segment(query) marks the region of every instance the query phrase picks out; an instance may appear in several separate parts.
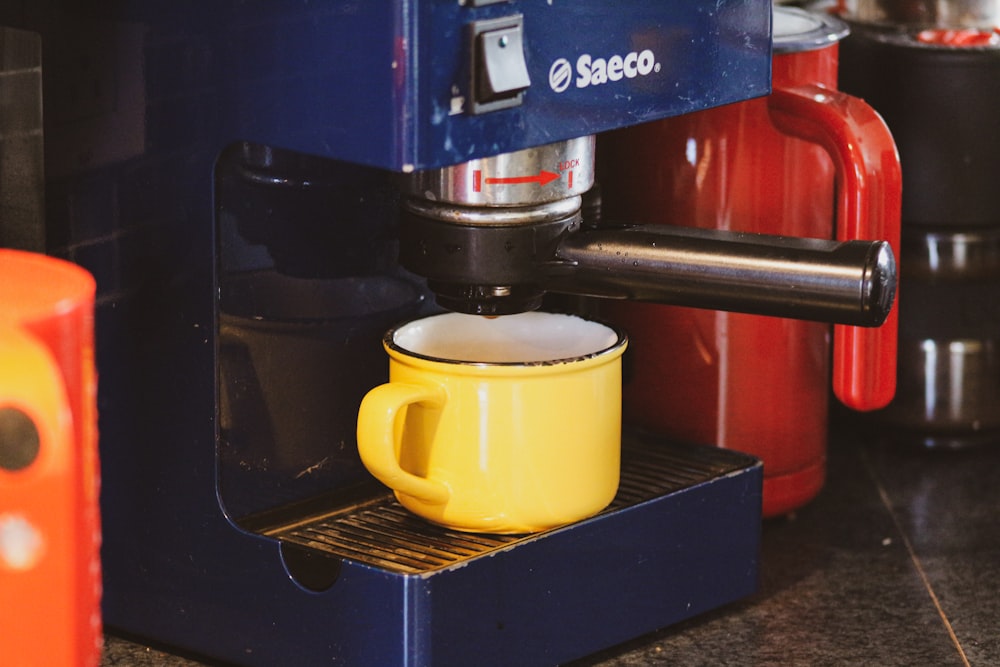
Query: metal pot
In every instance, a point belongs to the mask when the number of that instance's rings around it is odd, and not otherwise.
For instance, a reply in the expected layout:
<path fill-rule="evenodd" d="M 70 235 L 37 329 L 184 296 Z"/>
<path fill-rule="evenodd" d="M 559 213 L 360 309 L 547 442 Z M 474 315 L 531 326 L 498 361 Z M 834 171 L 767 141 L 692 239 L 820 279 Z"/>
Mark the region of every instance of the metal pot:
<path fill-rule="evenodd" d="M 980 443 L 1000 443 L 1000 306 L 996 296 L 1000 287 L 1000 117 L 1000 36 L 992 26 L 998 24 L 1000 1 L 933 2 L 929 1 L 847 0 L 854 20 L 852 35 L 841 44 L 840 88 L 864 99 L 884 117 L 899 148 L 903 177 L 899 350 L 896 398 L 878 417 L 893 438 L 931 448 L 953 448 Z M 977 40 L 962 43 L 970 35 Z"/>
<path fill-rule="evenodd" d="M 872 25 L 921 28 L 925 27 L 991 29 L 1000 26 L 1000 0 L 841 0 L 839 6 L 843 8 L 840 14 L 845 18 L 853 22 Z"/>

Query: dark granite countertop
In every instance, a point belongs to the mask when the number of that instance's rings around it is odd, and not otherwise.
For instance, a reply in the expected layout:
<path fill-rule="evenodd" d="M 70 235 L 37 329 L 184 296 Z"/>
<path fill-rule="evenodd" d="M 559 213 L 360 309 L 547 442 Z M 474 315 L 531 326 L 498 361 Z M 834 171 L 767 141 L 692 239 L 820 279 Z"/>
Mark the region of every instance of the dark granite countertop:
<path fill-rule="evenodd" d="M 880 443 L 846 429 L 831 437 L 829 481 L 818 499 L 792 516 L 764 521 L 760 589 L 754 596 L 700 617 L 573 663 L 573 667 L 597 667 L 654 665 L 782 665 L 922 665 L 1000 665 L 1000 469 L 1000 444 L 961 452 L 929 452 Z M 103 665 L 192 666 L 211 664 L 109 635 Z"/>

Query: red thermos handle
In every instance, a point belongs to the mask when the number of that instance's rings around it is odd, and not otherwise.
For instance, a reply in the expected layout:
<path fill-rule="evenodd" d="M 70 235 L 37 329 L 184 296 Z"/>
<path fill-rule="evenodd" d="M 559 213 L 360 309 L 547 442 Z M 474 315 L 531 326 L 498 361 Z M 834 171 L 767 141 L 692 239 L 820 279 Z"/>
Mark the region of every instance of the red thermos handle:
<path fill-rule="evenodd" d="M 836 238 L 842 241 L 862 239 L 889 241 L 898 261 L 899 256 L 902 179 L 898 154 L 892 135 L 880 116 L 860 99 L 818 85 L 804 85 L 774 90 L 768 99 L 772 120 L 779 131 L 821 145 L 831 157 L 836 169 L 838 190 Z M 832 382 L 835 395 L 844 405 L 857 410 L 874 410 L 888 405 L 895 392 L 897 348 L 898 310 L 896 305 L 880 328 L 868 328 L 834 325 Z"/>

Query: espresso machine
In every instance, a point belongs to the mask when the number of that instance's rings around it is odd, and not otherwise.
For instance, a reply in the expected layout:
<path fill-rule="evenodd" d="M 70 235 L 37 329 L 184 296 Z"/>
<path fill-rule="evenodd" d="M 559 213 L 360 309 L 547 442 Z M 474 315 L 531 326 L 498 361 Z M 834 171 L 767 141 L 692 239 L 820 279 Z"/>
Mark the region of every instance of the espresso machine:
<path fill-rule="evenodd" d="M 845 243 L 609 224 L 599 219 L 594 136 L 609 130 L 763 95 L 770 87 L 771 6 L 768 0 L 669 3 L 535 0 L 244 1 L 4 2 L 0 24 L 40 33 L 43 46 L 47 251 L 81 263 L 97 277 L 105 624 L 116 631 L 237 664 L 559 664 L 743 598 L 756 588 L 762 466 L 745 454 L 630 434 L 625 438 L 620 494 L 605 512 L 579 523 L 535 535 L 478 535 L 445 530 L 411 517 L 362 468 L 352 438 L 357 406 L 366 390 L 385 380 L 380 334 L 397 321 L 441 308 L 493 316 L 539 308 L 552 293 L 578 297 L 638 298 L 875 327 L 887 317 L 896 287 L 892 250 L 882 239 Z"/>

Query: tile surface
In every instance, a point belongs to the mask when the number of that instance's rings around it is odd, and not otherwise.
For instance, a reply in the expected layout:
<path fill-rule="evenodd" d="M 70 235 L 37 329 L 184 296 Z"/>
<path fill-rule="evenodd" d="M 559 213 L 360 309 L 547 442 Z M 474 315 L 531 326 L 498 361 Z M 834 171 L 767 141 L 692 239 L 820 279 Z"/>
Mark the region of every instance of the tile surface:
<path fill-rule="evenodd" d="M 1000 530 L 1000 445 L 963 452 L 934 453 L 886 445 L 848 430 L 836 433 L 831 441 L 829 481 L 821 496 L 791 517 L 766 521 L 763 527 L 761 586 L 756 596 L 728 608 L 578 662 L 573 667 L 669 664 L 702 665 L 822 665 L 826 664 L 931 665 L 1000 665 Z"/>

